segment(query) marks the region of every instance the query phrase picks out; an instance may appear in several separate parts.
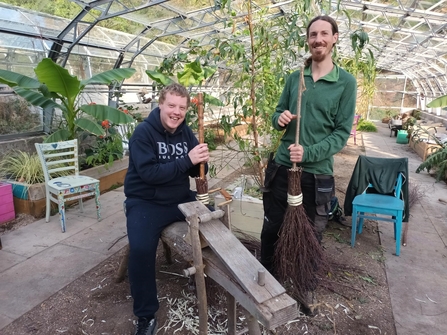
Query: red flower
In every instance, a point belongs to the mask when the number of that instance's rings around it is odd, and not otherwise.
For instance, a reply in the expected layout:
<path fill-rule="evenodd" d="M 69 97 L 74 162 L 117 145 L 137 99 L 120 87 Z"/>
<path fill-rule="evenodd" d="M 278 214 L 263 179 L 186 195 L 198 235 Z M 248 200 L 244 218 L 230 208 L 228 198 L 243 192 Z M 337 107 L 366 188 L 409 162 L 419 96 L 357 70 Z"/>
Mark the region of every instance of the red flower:
<path fill-rule="evenodd" d="M 199 101 L 198 100 L 198 99 L 194 97 L 194 98 L 191 99 L 191 103 L 195 105 L 197 105 Z"/>
<path fill-rule="evenodd" d="M 102 127 L 107 129 L 110 128 L 110 124 L 108 120 L 104 120 L 104 122 L 103 120 L 101 124 L 102 126 Z"/>

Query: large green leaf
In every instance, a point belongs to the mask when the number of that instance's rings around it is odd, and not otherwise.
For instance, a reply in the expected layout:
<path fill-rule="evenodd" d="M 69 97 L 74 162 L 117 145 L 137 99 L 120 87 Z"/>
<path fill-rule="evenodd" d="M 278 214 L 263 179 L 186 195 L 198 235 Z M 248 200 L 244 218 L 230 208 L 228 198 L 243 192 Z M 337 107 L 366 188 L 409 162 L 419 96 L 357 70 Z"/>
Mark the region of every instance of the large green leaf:
<path fill-rule="evenodd" d="M 38 106 L 44 108 L 57 108 L 62 109 L 62 108 L 59 104 L 55 103 L 52 99 L 48 98 L 41 94 L 37 92 L 19 87 L 15 87 L 14 90 L 17 94 L 24 98 L 31 104 L 34 106 Z"/>
<path fill-rule="evenodd" d="M 63 128 L 65 129 L 60 129 L 55 132 L 47 137 L 44 142 L 49 143 L 63 141 L 69 140 L 70 138 L 70 133 L 67 129 Z"/>
<path fill-rule="evenodd" d="M 217 70 L 217 68 L 215 67 L 205 66 L 203 67 L 204 73 L 204 78 L 206 79 L 211 77 Z"/>
<path fill-rule="evenodd" d="M 199 62 L 197 61 L 196 61 L 186 64 L 185 65 L 183 71 L 177 73 L 178 82 L 187 87 L 192 86 L 196 86 L 200 85 L 205 78 L 204 75 L 205 74 Z"/>
<path fill-rule="evenodd" d="M 45 97 L 50 98 L 56 99 L 57 98 L 57 94 L 49 91 L 48 87 L 44 84 L 41 84 L 41 86 L 39 88 L 40 93 Z"/>
<path fill-rule="evenodd" d="M 93 76 L 89 79 L 81 81 L 81 86 L 84 87 L 88 84 L 102 84 L 107 85 L 115 81 L 119 82 L 123 80 L 131 77 L 136 71 L 135 69 L 131 68 L 117 68 L 119 69 L 114 69 L 103 72 Z"/>
<path fill-rule="evenodd" d="M 433 100 L 433 101 L 427 104 L 427 107 L 432 108 L 443 107 L 447 106 L 447 95 L 445 95 Z"/>
<path fill-rule="evenodd" d="M 198 74 L 202 74 L 203 72 L 200 62 L 197 60 L 194 61 L 190 63 L 185 64 L 185 69 L 189 69 L 194 72 Z"/>
<path fill-rule="evenodd" d="M 64 68 L 53 62 L 51 59 L 45 58 L 38 65 L 35 70 L 36 75 L 40 82 L 45 84 L 51 92 L 55 92 L 66 98 L 71 99 L 75 98 L 80 92 L 80 82 L 77 77 L 70 75 L 68 71 Z"/>
<path fill-rule="evenodd" d="M 80 118 L 75 121 L 76 125 L 80 128 L 88 132 L 98 136 L 102 136 L 106 134 L 104 130 L 100 125 L 93 121 L 89 119 L 85 118 Z"/>
<path fill-rule="evenodd" d="M 146 74 L 153 80 L 165 86 L 166 86 L 174 82 L 171 78 L 159 72 L 150 70 L 145 70 Z"/>
<path fill-rule="evenodd" d="M 194 72 L 187 70 L 177 73 L 177 76 L 179 83 L 186 87 L 193 86 L 198 86 L 202 82 L 203 76 L 199 75 Z"/>
<path fill-rule="evenodd" d="M 0 82 L 9 86 L 12 87 L 18 86 L 24 88 L 33 89 L 37 89 L 41 85 L 39 81 L 35 79 L 26 76 L 13 72 L 5 70 L 0 70 Z"/>
<path fill-rule="evenodd" d="M 133 122 L 134 120 L 132 117 L 119 110 L 118 109 L 103 105 L 84 105 L 80 107 L 82 111 L 92 116 L 96 119 L 100 121 L 104 120 L 108 120 L 115 124 L 124 124 Z"/>
<path fill-rule="evenodd" d="M 223 102 L 220 100 L 210 95 L 211 94 L 204 93 L 204 102 L 215 106 L 224 106 Z"/>

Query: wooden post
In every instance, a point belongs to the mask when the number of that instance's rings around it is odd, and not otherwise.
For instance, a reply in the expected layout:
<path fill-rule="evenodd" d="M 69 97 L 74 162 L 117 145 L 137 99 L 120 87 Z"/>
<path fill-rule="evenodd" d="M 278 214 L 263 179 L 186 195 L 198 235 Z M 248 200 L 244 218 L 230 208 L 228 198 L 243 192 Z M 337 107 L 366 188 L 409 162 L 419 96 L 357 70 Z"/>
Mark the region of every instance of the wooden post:
<path fill-rule="evenodd" d="M 197 214 L 193 214 L 187 218 L 190 228 L 191 239 L 193 255 L 193 263 L 196 270 L 195 279 L 198 299 L 199 321 L 199 335 L 206 335 L 208 327 L 207 302 L 205 281 L 204 274 L 204 267 L 203 263 L 201 246 L 199 234 L 199 218 Z"/>
<path fill-rule="evenodd" d="M 224 212 L 224 214 L 221 220 L 226 227 L 231 230 L 231 215 L 229 202 L 225 204 L 220 206 Z M 231 199 L 230 203 L 232 201 Z"/>
<path fill-rule="evenodd" d="M 258 276 L 257 281 L 260 286 L 264 286 L 265 284 L 265 269 L 263 268 L 258 270 Z"/>
<path fill-rule="evenodd" d="M 227 335 L 236 335 L 237 315 L 236 300 L 232 294 L 227 291 L 226 293 L 227 301 L 227 312 L 228 326 L 228 330 Z M 231 230 L 230 207 L 228 202 L 226 205 L 222 206 L 222 209 L 225 213 L 221 220 L 226 227 Z"/>
<path fill-rule="evenodd" d="M 230 335 L 236 335 L 237 314 L 236 301 L 233 295 L 232 295 L 228 292 L 226 293 L 227 301 L 227 310 L 228 326 L 228 330 L 227 334 Z"/>
<path fill-rule="evenodd" d="M 254 316 L 247 311 L 246 310 L 244 311 L 247 319 L 248 333 L 250 335 L 262 335 L 261 332 L 258 321 Z"/>
<path fill-rule="evenodd" d="M 115 280 L 116 283 L 121 283 L 125 278 L 127 272 L 128 266 L 130 248 L 128 243 L 123 253 L 123 255 L 120 263 L 119 268 L 116 275 Z"/>

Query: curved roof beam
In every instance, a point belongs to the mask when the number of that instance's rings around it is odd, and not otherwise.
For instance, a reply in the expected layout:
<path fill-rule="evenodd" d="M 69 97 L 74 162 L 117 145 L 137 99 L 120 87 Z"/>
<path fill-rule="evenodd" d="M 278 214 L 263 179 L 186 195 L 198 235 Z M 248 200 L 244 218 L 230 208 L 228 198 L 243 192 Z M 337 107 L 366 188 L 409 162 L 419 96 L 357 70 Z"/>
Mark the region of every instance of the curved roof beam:
<path fill-rule="evenodd" d="M 158 39 L 167 36 L 176 35 L 183 38 L 183 42 L 179 44 L 170 52 L 172 53 L 181 48 L 187 48 L 183 43 L 188 42 L 192 37 L 199 40 L 209 36 L 231 31 L 234 28 L 225 28 L 225 22 L 229 19 L 218 16 L 216 12 L 218 8 L 214 6 L 189 12 L 182 12 L 175 8 L 165 4 L 160 5 L 176 12 L 178 16 L 154 22 L 149 25 L 123 49 L 122 54 L 130 50 L 132 46 L 138 45 L 142 38 L 149 33 L 150 29 L 156 29 L 160 32 L 156 36 L 143 45 L 139 46 L 137 50 L 127 62 L 122 61 L 122 66 L 130 66 L 136 58 L 146 49 Z M 179 24 L 184 21 L 188 18 L 192 24 L 186 29 Z M 246 17 L 247 12 L 241 12 L 231 18 L 235 19 Z M 194 35 L 190 33 L 207 27 L 211 28 L 205 32 L 201 31 Z M 274 18 L 283 14 L 272 14 L 269 18 Z M 260 10 L 260 7 L 255 7 L 254 11 Z M 169 55 L 165 55 L 167 58 Z"/>
<path fill-rule="evenodd" d="M 65 66 L 69 55 L 74 46 L 78 44 L 82 39 L 98 22 L 132 12 L 136 11 L 166 2 L 168 0 L 147 0 L 146 4 L 130 8 L 119 2 L 123 9 L 121 10 L 110 12 L 112 4 L 119 4 L 113 0 L 96 0 L 87 4 L 81 3 L 83 8 L 79 14 L 75 17 L 67 27 L 65 27 L 58 36 L 49 53 L 49 57 L 55 61 L 63 55 L 65 56 L 61 66 Z M 82 20 L 89 12 L 94 9 L 99 10 L 102 14 L 92 22 L 86 22 Z M 66 42 L 66 38 L 70 33 L 73 37 L 66 51 L 62 55 L 61 51 L 63 46 Z M 86 25 L 85 29 L 80 23 L 82 23 Z M 116 47 L 112 49 L 116 52 Z"/>
<path fill-rule="evenodd" d="M 429 84 L 430 95 L 444 94 L 447 81 L 446 73 L 447 65 L 447 43 L 446 39 L 447 21 L 447 12 L 439 6 L 446 0 L 441 1 L 425 9 L 420 1 L 413 1 L 409 4 L 404 4 L 399 0 L 397 6 L 375 2 L 361 1 L 357 2 L 342 0 L 340 5 L 353 16 L 351 24 L 353 31 L 356 27 L 362 27 L 368 32 L 371 46 L 378 46 L 378 51 L 371 48 L 376 59 L 378 68 L 405 74 L 414 82 L 422 73 L 432 78 L 436 77 L 433 82 Z M 345 37 L 341 39 L 339 47 L 342 55 L 347 56 L 351 55 L 350 39 Z M 345 17 L 340 17 L 336 19 L 344 23 L 345 34 L 349 36 L 349 19 Z M 333 17 L 337 17 L 337 12 L 332 12 Z M 434 12 L 437 8 L 441 12 Z M 356 14 L 360 12 L 364 15 Z"/>

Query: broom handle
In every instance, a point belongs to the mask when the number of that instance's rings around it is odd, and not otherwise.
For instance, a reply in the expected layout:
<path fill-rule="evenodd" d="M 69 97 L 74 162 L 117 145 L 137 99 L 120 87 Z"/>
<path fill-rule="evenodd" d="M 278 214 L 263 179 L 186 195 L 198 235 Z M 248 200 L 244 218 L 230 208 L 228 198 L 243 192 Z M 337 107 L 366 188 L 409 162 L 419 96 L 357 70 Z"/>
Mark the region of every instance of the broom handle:
<path fill-rule="evenodd" d="M 203 92 L 202 94 L 201 92 L 197 94 L 198 104 L 198 127 L 199 143 L 202 144 L 204 143 L 204 118 L 203 97 Z M 200 176 L 199 174 L 200 179 L 204 179 L 205 177 L 205 163 L 200 163 Z"/>
<path fill-rule="evenodd" d="M 298 146 L 299 144 L 299 138 L 301 110 L 302 93 L 303 93 L 305 89 L 304 76 L 304 67 L 302 66 L 300 70 L 300 76 L 298 88 L 297 108 L 296 115 L 296 126 L 295 145 Z M 296 163 L 293 163 L 293 169 L 296 169 Z"/>

